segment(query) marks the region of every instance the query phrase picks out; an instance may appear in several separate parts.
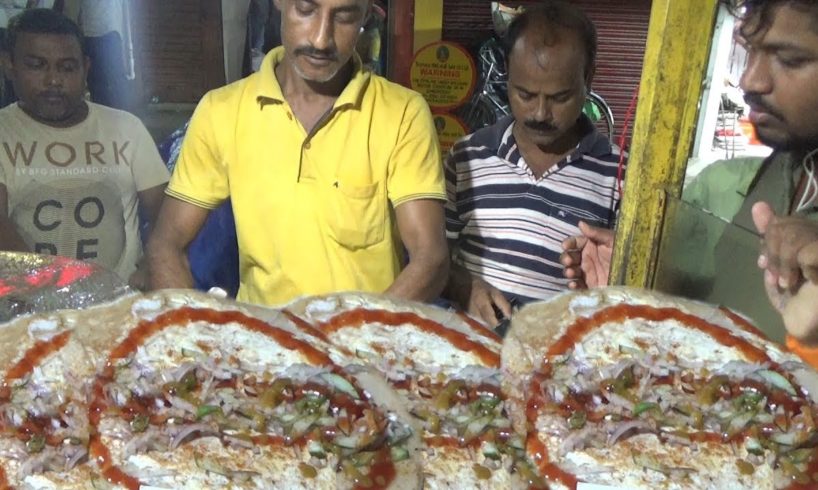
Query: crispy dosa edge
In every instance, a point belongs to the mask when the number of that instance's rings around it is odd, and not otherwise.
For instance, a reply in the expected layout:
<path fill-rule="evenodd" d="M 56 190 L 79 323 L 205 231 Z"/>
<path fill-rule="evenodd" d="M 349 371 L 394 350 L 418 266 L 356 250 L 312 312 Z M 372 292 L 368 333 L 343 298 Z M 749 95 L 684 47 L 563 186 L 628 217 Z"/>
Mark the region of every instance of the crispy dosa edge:
<path fill-rule="evenodd" d="M 780 363 L 792 363 L 790 370 L 798 382 L 808 390 L 814 401 L 818 404 L 818 372 L 803 363 L 794 355 L 786 351 L 778 344 L 749 332 L 738 326 L 723 312 L 713 305 L 637 288 L 623 287 L 608 287 L 582 291 L 572 291 L 560 294 L 548 301 L 529 304 L 514 316 L 502 350 L 503 387 L 508 397 L 508 408 L 516 430 L 526 431 L 527 422 L 525 412 L 528 384 L 532 374 L 540 369 L 546 350 L 564 334 L 568 327 L 579 317 L 586 317 L 604 308 L 622 303 L 675 308 L 726 328 L 755 345 L 765 349 L 773 360 Z"/>
<path fill-rule="evenodd" d="M 240 303 L 233 300 L 220 298 L 202 292 L 186 290 L 166 290 L 154 294 L 159 296 L 167 305 L 202 307 L 220 310 L 238 311 L 261 320 L 275 327 L 286 330 L 316 347 L 329 353 L 334 362 L 345 368 L 357 361 L 332 344 L 311 336 L 300 329 L 277 308 Z M 377 371 L 358 365 L 347 373 L 358 382 L 359 386 L 370 394 L 375 405 L 383 410 L 394 412 L 402 420 L 412 426 L 415 431 L 411 447 L 418 449 L 420 442 L 420 436 L 412 417 L 408 413 L 400 396 L 389 386 L 387 382 Z M 422 475 L 417 451 L 410 451 L 411 458 L 396 464 L 396 477 L 388 488 L 396 490 L 408 490 L 422 488 Z M 344 485 L 351 484 L 339 473 L 339 484 Z"/>
<path fill-rule="evenodd" d="M 452 310 L 448 310 L 434 305 L 410 301 L 406 301 L 378 294 L 359 292 L 344 292 L 338 293 L 298 298 L 281 307 L 310 322 L 316 324 L 316 316 L 326 319 L 339 313 L 360 307 L 371 309 L 381 309 L 396 312 L 409 312 L 441 324 L 466 335 L 471 339 L 479 342 L 491 349 L 499 352 L 502 343 L 492 330 L 480 324 L 480 328 L 484 329 L 483 334 L 478 333 Z M 310 312 L 310 308 L 318 304 L 328 307 L 333 306 L 332 313 L 328 309 L 326 314 L 316 315 Z M 490 339 L 487 335 L 497 337 Z"/>
<path fill-rule="evenodd" d="M 361 307 L 399 312 L 410 312 L 427 319 L 432 320 L 458 332 L 496 352 L 500 351 L 501 343 L 477 332 L 453 311 L 422 303 L 400 300 L 381 295 L 357 292 L 348 292 L 300 298 L 284 306 L 287 310 L 320 328 L 320 322 L 342 312 Z M 426 476 L 425 487 L 432 488 L 482 488 L 480 484 L 496 488 L 515 488 L 523 486 L 514 474 L 500 475 L 500 470 L 494 470 L 492 480 L 481 481 L 476 478 L 473 468 L 474 462 L 471 451 L 454 448 L 435 448 L 432 455 L 424 455 L 424 461 L 428 458 L 434 458 L 434 465 L 423 465 Z M 321 305 L 320 314 L 309 311 L 317 305 Z M 420 434 L 422 433 L 422 426 L 415 424 Z M 403 401 L 403 396 L 396 393 L 397 398 Z M 490 329 L 480 326 L 488 332 L 493 335 Z M 358 363 L 367 361 L 355 358 Z M 400 349 L 401 345 L 395 345 L 395 349 Z M 400 402 L 408 405 L 408 400 Z"/>

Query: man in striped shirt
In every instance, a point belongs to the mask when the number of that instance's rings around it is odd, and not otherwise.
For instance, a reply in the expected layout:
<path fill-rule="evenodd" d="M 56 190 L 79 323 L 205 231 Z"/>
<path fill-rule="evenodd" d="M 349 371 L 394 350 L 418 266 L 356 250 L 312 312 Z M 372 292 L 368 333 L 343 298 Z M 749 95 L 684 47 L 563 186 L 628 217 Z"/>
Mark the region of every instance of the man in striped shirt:
<path fill-rule="evenodd" d="M 583 12 L 566 2 L 550 1 L 528 9 L 511 24 L 507 36 L 509 73 L 508 90 L 512 115 L 467 137 L 455 145 L 446 162 L 448 204 L 446 209 L 447 231 L 453 262 L 448 291 L 450 298 L 491 326 L 498 323 L 498 312 L 507 317 L 511 315 L 511 304 L 547 298 L 568 287 L 559 259 L 564 238 L 579 234 L 579 221 L 606 228 L 613 227 L 619 202 L 619 152 L 581 112 L 593 75 L 596 50 L 596 30 Z"/>

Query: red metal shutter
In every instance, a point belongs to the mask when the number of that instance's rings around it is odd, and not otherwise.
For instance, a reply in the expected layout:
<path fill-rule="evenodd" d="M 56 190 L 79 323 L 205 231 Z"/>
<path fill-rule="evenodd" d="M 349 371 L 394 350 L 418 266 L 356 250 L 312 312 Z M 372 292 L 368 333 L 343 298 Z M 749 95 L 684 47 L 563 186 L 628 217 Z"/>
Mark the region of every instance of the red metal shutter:
<path fill-rule="evenodd" d="M 575 0 L 576 4 L 584 10 L 594 22 L 598 31 L 599 44 L 595 78 L 593 84 L 593 89 L 602 96 L 612 108 L 616 122 L 615 134 L 617 143 L 620 136 L 627 111 L 640 80 L 650 14 L 651 0 Z M 443 39 L 462 43 L 475 53 L 480 44 L 492 34 L 490 0 L 444 0 Z M 505 1 L 508 6 L 536 3 L 529 1 Z"/>

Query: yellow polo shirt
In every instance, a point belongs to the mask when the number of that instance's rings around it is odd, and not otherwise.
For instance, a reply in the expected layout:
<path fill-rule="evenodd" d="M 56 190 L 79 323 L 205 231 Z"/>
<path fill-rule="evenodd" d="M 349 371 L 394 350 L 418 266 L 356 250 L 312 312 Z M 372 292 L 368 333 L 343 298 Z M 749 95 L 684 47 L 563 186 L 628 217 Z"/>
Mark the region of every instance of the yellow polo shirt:
<path fill-rule="evenodd" d="M 211 210 L 230 197 L 236 221 L 240 260 L 239 300 L 263 304 L 280 304 L 301 295 L 350 290 L 381 292 L 390 286 L 402 268 L 402 248 L 395 221 L 394 208 L 407 201 L 424 198 L 445 200 L 445 189 L 435 130 L 429 109 L 419 94 L 363 70 L 356 56 L 356 72 L 328 114 L 312 133 L 308 133 L 294 116 L 274 74 L 274 67 L 284 57 L 283 47 L 269 52 L 258 73 L 206 94 L 197 107 L 184 140 L 182 150 L 167 191 L 168 195 Z"/>

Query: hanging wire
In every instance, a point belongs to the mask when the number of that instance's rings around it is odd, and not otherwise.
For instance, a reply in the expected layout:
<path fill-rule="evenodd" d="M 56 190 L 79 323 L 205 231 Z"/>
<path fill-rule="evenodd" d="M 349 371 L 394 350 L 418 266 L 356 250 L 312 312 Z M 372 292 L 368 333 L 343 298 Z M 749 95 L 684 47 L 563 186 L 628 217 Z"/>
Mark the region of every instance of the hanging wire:
<path fill-rule="evenodd" d="M 637 104 L 639 92 L 639 87 L 638 85 L 634 90 L 624 121 L 618 145 L 620 150 L 620 155 L 617 172 L 617 185 L 620 198 L 621 199 L 623 195 L 623 185 L 625 162 L 625 154 L 626 156 L 625 145 L 627 140 L 627 136 L 631 120 Z"/>
<path fill-rule="evenodd" d="M 815 167 L 815 155 L 818 154 L 818 147 L 807 154 L 802 161 L 802 166 L 807 176 L 807 181 L 802 195 L 798 205 L 796 208 L 796 213 L 802 212 L 810 207 L 818 196 L 818 180 L 816 180 Z"/>

